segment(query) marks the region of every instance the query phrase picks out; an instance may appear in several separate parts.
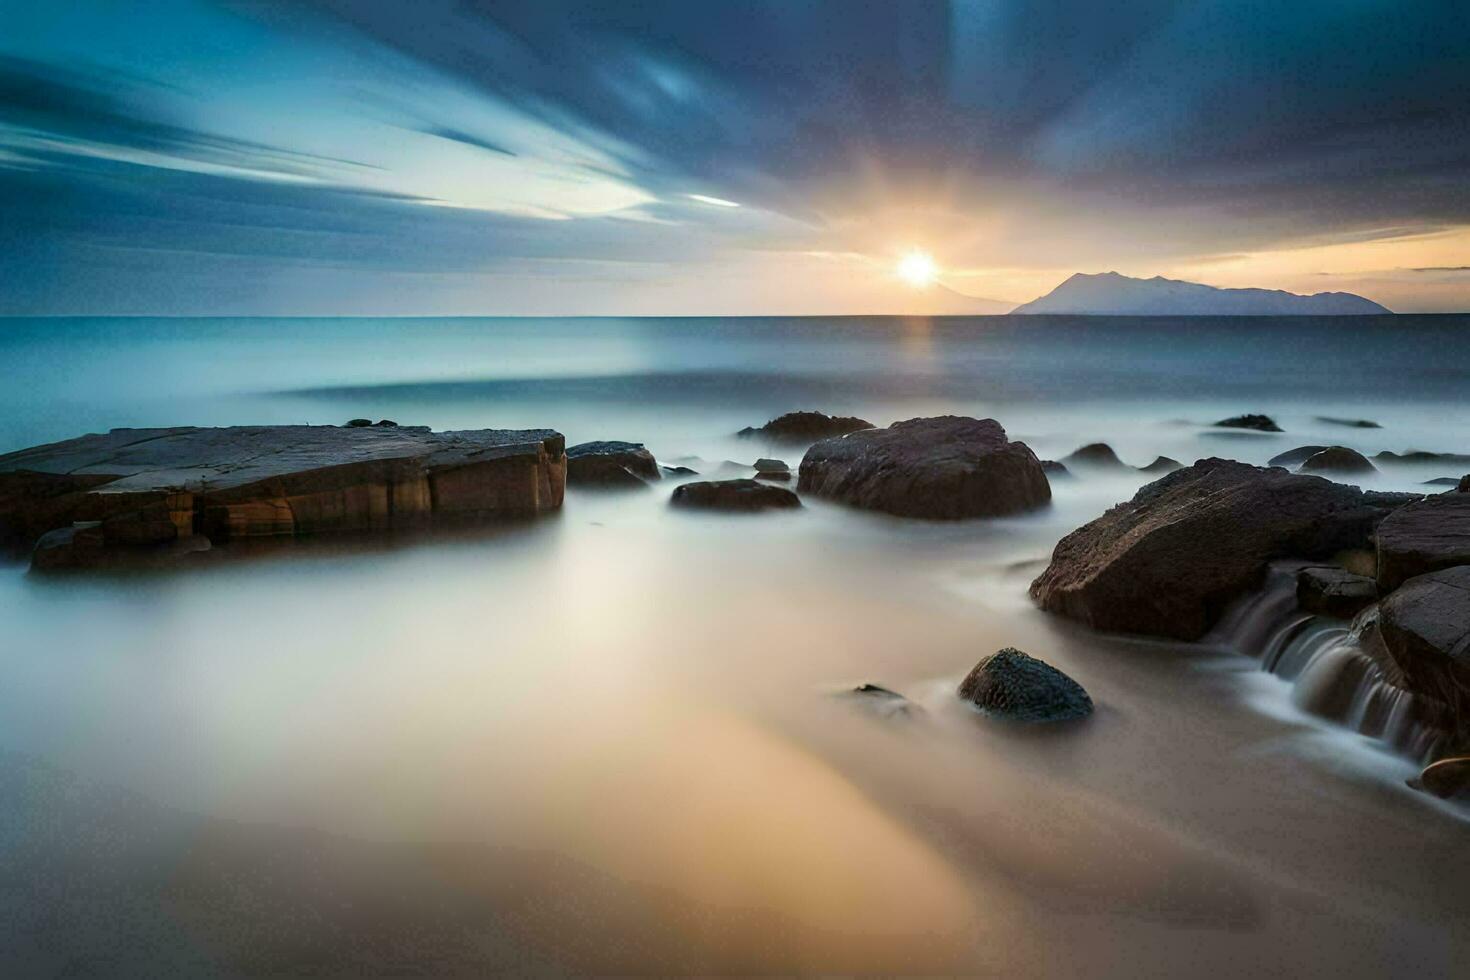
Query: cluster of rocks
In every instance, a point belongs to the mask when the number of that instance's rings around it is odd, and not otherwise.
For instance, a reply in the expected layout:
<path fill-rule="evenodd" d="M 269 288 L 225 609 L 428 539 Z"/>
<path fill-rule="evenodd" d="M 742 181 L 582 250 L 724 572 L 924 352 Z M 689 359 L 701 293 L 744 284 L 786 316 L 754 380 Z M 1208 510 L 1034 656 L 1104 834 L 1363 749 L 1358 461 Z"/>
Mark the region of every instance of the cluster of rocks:
<path fill-rule="evenodd" d="M 1086 690 L 1065 672 L 1009 646 L 982 659 L 959 684 L 956 693 L 959 698 L 986 716 L 1010 722 L 1049 724 L 1081 720 L 1092 714 L 1095 707 Z M 843 693 L 884 718 L 913 718 L 923 710 L 897 692 L 873 683 L 863 683 Z"/>

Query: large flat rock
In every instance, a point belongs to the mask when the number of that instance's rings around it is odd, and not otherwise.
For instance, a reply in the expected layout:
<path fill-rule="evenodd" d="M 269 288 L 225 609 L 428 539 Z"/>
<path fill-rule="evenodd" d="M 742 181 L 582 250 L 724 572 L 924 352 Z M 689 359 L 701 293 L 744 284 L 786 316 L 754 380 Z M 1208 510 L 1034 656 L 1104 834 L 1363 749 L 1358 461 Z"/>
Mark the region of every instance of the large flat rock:
<path fill-rule="evenodd" d="M 553 430 L 481 430 L 433 432 L 421 427 L 242 426 L 218 428 L 117 429 L 0 456 L 0 544 L 23 549 L 50 531 L 82 522 L 95 523 L 84 538 L 104 551 L 129 546 L 156 546 L 195 534 L 216 542 L 234 538 L 424 527 L 441 520 L 474 521 L 535 514 L 562 506 L 566 471 L 564 438 Z"/>
<path fill-rule="evenodd" d="M 1397 510 L 1384 521 L 1377 530 L 1378 574 L 1379 587 L 1386 592 L 1395 588 L 1408 579 L 1436 570 L 1470 563 L 1470 492 L 1448 492 L 1427 497 Z"/>

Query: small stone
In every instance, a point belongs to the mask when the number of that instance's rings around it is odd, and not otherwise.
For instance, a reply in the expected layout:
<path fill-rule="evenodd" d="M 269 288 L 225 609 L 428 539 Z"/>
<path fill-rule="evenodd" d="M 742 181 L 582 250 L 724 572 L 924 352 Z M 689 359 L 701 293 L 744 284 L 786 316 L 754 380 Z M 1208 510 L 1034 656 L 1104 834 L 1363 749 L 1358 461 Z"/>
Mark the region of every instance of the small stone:
<path fill-rule="evenodd" d="M 1014 648 L 1005 648 L 979 662 L 959 686 L 958 694 L 992 716 L 1026 722 L 1056 722 L 1080 719 L 1093 713 L 1093 702 L 1083 687 L 1063 672 Z"/>

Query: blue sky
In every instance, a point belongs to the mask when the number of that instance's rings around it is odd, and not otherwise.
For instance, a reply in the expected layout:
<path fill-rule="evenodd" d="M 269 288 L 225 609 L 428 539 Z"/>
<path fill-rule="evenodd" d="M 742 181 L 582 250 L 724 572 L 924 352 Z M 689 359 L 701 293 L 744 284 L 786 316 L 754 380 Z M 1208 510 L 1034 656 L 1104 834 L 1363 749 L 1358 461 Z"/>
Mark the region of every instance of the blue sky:
<path fill-rule="evenodd" d="M 906 312 L 943 298 L 907 287 L 892 271 L 914 249 L 933 255 L 945 285 L 964 294 L 1020 303 L 1080 270 L 1170 275 L 1218 284 L 1361 292 L 1400 310 L 1470 309 L 1470 52 L 1470 5 L 1449 0 L 1295 0 L 1291 3 L 1206 0 L 871 2 L 514 2 L 322 0 L 279 2 L 69 0 L 4 6 L 0 22 L 0 313 L 729 313 Z"/>

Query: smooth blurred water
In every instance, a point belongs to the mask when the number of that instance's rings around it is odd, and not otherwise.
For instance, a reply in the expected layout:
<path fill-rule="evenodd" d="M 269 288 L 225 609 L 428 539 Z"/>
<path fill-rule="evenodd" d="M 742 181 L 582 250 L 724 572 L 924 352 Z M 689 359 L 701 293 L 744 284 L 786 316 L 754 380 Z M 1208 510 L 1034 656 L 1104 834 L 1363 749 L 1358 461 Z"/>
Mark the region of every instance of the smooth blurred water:
<path fill-rule="evenodd" d="M 1467 951 L 1466 822 L 1401 785 L 1413 765 L 1371 742 L 1292 710 L 1287 684 L 1228 651 L 1094 636 L 1032 610 L 1024 590 L 1059 536 L 1134 492 L 1143 476 L 1088 474 L 1055 484 L 1054 507 L 1022 519 L 938 524 L 890 519 L 811 501 L 798 513 L 722 517 L 670 512 L 666 486 L 616 496 L 570 491 L 562 514 L 529 525 L 391 544 L 327 539 L 169 572 L 50 580 L 0 566 L 0 963 L 9 973 L 391 972 L 962 972 L 1011 976 L 1452 975 Z M 1257 462 L 1302 443 L 1470 452 L 1470 319 L 1399 317 L 1380 320 L 1129 320 L 1062 318 L 755 320 L 0 320 L 0 452 L 117 425 L 337 422 L 359 415 L 439 428 L 551 426 L 576 440 L 628 438 L 702 470 L 770 452 L 731 434 L 792 408 L 858 414 L 878 423 L 944 412 L 994 416 L 1049 458 L 1104 439 L 1129 463 L 1220 454 Z M 967 711 L 951 692 L 978 658 L 1009 644 L 1045 658 L 1083 682 L 1099 707 L 1093 720 L 1065 733 L 1010 728 Z M 901 690 L 925 710 L 908 720 L 879 718 L 839 692 L 863 681 Z M 1250 410 L 1273 414 L 1287 434 L 1221 434 L 1204 423 Z M 1400 489 L 1453 472 L 1392 468 L 1367 482 Z M 1382 429 L 1335 427 L 1318 416 L 1371 417 Z"/>

